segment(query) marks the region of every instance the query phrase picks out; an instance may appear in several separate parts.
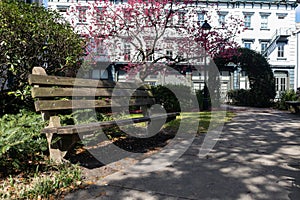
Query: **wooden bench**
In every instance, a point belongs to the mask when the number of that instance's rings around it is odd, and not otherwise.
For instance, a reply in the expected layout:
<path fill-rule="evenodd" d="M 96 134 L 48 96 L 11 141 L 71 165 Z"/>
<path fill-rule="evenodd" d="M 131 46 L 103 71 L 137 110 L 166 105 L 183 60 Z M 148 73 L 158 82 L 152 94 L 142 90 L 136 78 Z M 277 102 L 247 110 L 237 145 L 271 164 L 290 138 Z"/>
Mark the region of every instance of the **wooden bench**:
<path fill-rule="evenodd" d="M 300 113 L 300 101 L 287 101 L 285 102 L 291 112 L 296 113 Z"/>
<path fill-rule="evenodd" d="M 143 122 L 154 123 L 159 120 L 160 124 L 162 120 L 169 121 L 176 118 L 179 113 L 175 113 L 151 114 L 150 109 L 156 102 L 150 90 L 150 86 L 142 85 L 139 87 L 134 83 L 117 83 L 109 81 L 101 81 L 97 80 L 54 76 L 48 76 L 43 68 L 39 67 L 35 67 L 29 77 L 29 84 L 33 86 L 31 94 L 35 101 L 35 109 L 42 114 L 43 120 L 48 121 L 48 125 L 41 132 L 46 134 L 50 153 L 50 159 L 60 164 L 64 159 L 64 157 L 68 151 L 78 140 L 80 134 L 86 134 L 101 129 L 105 127 L 120 126 Z M 76 123 L 69 125 L 61 125 L 61 116 L 82 110 L 84 111 L 88 109 L 93 111 L 107 114 L 110 113 L 128 111 L 129 107 L 141 108 L 143 116 L 136 118 L 129 118 L 117 120 L 93 122 L 89 123 Z"/>

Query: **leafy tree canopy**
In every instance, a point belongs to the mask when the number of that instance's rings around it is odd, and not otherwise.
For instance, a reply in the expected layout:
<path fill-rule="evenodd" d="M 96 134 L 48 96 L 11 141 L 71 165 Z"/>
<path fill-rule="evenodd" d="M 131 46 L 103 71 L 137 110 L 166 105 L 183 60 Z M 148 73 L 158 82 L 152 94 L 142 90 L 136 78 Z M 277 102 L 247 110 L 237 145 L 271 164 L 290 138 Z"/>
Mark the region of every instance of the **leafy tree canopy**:
<path fill-rule="evenodd" d="M 27 83 L 27 76 L 31 71 L 34 66 L 44 66 L 48 74 L 55 74 L 59 73 L 70 74 L 70 72 L 75 72 L 80 65 L 81 59 L 84 53 L 85 42 L 74 32 L 72 27 L 57 13 L 53 11 L 49 11 L 35 4 L 27 4 L 21 1 L 11 0 L 2 0 L 0 3 L 0 77 L 2 82 L 8 82 L 10 91 L 23 91 Z M 4 90 L 4 84 L 0 84 L 0 92 L 2 100 L 6 94 Z"/>
<path fill-rule="evenodd" d="M 239 54 L 227 59 L 221 58 L 214 58 L 216 65 L 220 68 L 226 68 L 230 70 L 234 70 L 234 68 L 229 69 L 231 68 L 227 65 L 231 62 L 235 64 L 235 68 L 240 67 L 244 71 L 245 71 L 249 79 L 250 87 L 251 98 L 251 102 L 247 102 L 251 106 L 257 106 L 262 107 L 270 105 L 270 100 L 274 99 L 276 94 L 275 87 L 275 78 L 270 66 L 265 57 L 258 53 L 252 50 L 245 48 L 239 48 Z"/>
<path fill-rule="evenodd" d="M 4 71 L 8 70 L 16 76 L 16 82 L 15 87 L 19 86 L 26 76 L 34 66 L 47 66 L 47 72 L 51 74 L 66 71 L 66 69 L 73 69 L 81 65 L 79 62 L 84 52 L 83 49 L 83 40 L 75 33 L 70 25 L 66 23 L 58 13 L 46 10 L 46 9 L 35 4 L 27 4 L 21 1 L 7 0 L 3 0 L 0 4 L 0 61 L 1 77 L 6 78 Z"/>

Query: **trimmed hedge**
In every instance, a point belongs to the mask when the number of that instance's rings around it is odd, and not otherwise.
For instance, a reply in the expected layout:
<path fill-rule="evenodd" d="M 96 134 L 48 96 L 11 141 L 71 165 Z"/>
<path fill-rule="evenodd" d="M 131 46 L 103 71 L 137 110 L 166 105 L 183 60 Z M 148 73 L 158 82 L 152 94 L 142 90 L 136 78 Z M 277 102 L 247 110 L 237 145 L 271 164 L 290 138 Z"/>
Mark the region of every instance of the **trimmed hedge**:
<path fill-rule="evenodd" d="M 155 98 L 157 103 L 163 105 L 167 112 L 179 112 L 182 110 L 186 110 L 191 109 L 195 106 L 194 105 L 191 98 L 191 89 L 189 86 L 181 85 L 174 85 L 169 84 L 165 85 L 161 85 L 153 86 L 152 88 L 152 92 Z"/>

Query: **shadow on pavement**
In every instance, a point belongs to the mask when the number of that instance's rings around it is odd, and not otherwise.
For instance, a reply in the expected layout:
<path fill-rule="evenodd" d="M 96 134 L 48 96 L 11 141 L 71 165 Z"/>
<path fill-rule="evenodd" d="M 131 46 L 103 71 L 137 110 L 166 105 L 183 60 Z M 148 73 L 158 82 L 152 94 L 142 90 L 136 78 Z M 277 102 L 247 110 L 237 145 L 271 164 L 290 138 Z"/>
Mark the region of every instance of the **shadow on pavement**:
<path fill-rule="evenodd" d="M 202 136 L 196 139 L 191 147 L 177 160 L 171 165 L 156 171 L 143 173 L 125 172 L 120 171 L 105 178 L 83 191 L 81 190 L 67 196 L 66 199 L 86 199 L 90 198 L 97 199 L 183 199 L 294 199 L 300 199 L 300 117 L 289 113 L 271 110 L 254 110 L 240 111 L 234 120 L 225 125 L 221 136 L 218 142 L 208 155 L 204 158 L 198 158 L 199 148 L 203 140 Z"/>

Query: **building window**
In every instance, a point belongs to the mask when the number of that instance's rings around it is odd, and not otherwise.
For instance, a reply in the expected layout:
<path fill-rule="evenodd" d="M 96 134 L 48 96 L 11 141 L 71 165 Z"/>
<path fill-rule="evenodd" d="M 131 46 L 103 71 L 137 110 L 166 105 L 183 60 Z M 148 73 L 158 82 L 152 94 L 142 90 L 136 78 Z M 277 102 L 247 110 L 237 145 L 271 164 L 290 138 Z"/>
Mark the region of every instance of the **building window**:
<path fill-rule="evenodd" d="M 119 81 L 121 79 L 123 79 L 121 80 L 126 79 L 127 75 L 127 72 L 123 70 L 119 70 L 118 73 L 118 77 Z"/>
<path fill-rule="evenodd" d="M 243 12 L 244 18 L 244 24 L 245 28 L 251 29 L 251 18 L 254 13 L 255 12 Z"/>
<path fill-rule="evenodd" d="M 150 61 L 150 62 L 154 60 L 154 53 L 150 51 L 152 51 L 149 47 L 146 51 L 146 61 Z"/>
<path fill-rule="evenodd" d="M 103 79 L 108 79 L 108 71 L 106 70 L 95 69 L 93 70 L 92 71 L 92 79 L 98 79 L 96 80 Z"/>
<path fill-rule="evenodd" d="M 261 54 L 263 54 L 266 50 L 268 46 L 268 42 L 261 42 Z"/>
<path fill-rule="evenodd" d="M 219 20 L 218 18 L 219 26 L 223 27 L 225 25 L 226 17 L 226 15 L 229 13 L 226 11 L 221 11 L 217 14 L 219 14 Z"/>
<path fill-rule="evenodd" d="M 184 25 L 185 21 L 185 13 L 183 12 L 178 12 L 178 25 Z"/>
<path fill-rule="evenodd" d="M 250 49 L 251 49 L 251 42 L 244 42 L 244 47 Z"/>
<path fill-rule="evenodd" d="M 96 8 L 96 17 L 95 21 L 96 19 L 96 24 L 101 24 L 103 22 L 104 18 L 102 11 L 103 9 L 101 7 L 97 7 L 99 8 Z"/>
<path fill-rule="evenodd" d="M 173 51 L 171 50 L 166 50 L 166 55 L 167 59 L 172 59 L 173 55 Z"/>
<path fill-rule="evenodd" d="M 287 13 L 276 13 L 278 19 L 284 19 L 287 15 Z"/>
<path fill-rule="evenodd" d="M 86 13 L 87 9 L 88 8 L 84 6 L 80 6 L 78 7 L 77 8 L 79 13 L 78 14 L 79 23 L 86 23 L 87 21 Z"/>
<path fill-rule="evenodd" d="M 156 86 L 157 85 L 155 81 L 150 81 L 147 83 L 151 86 Z"/>
<path fill-rule="evenodd" d="M 242 39 L 242 41 L 245 49 L 246 48 L 251 49 L 251 45 L 254 43 L 255 39 L 251 38 L 245 38 L 247 39 Z"/>
<path fill-rule="evenodd" d="M 268 16 L 266 15 L 262 15 L 261 18 L 261 29 L 268 29 Z"/>
<path fill-rule="evenodd" d="M 283 58 L 284 56 L 284 44 L 278 44 L 278 58 Z"/>
<path fill-rule="evenodd" d="M 275 85 L 276 93 L 276 97 L 279 98 L 281 94 L 285 91 L 289 89 L 288 80 L 289 80 L 288 77 L 288 73 L 286 72 L 275 71 L 274 73 L 275 79 Z"/>
<path fill-rule="evenodd" d="M 58 5 L 57 4 L 57 8 L 58 12 L 66 13 L 69 7 L 70 6 Z"/>
<path fill-rule="evenodd" d="M 223 76 L 230 76 L 230 72 L 228 71 L 220 71 L 220 75 Z"/>
<path fill-rule="evenodd" d="M 226 15 L 222 14 L 220 14 L 219 17 L 219 26 L 224 26 L 225 22 L 225 19 Z"/>
<path fill-rule="evenodd" d="M 130 44 L 124 44 L 124 60 L 126 61 L 130 61 L 131 57 L 130 58 L 131 53 L 131 49 Z"/>
<path fill-rule="evenodd" d="M 244 26 L 247 28 L 251 28 L 251 15 L 245 15 L 244 18 Z"/>
<path fill-rule="evenodd" d="M 241 77 L 246 77 L 247 76 L 247 72 L 243 70 L 243 71 L 240 72 Z"/>
<path fill-rule="evenodd" d="M 205 20 L 205 14 L 203 13 L 198 13 L 198 22 L 199 26 L 202 26 Z"/>
<path fill-rule="evenodd" d="M 200 55 L 197 60 L 198 63 L 204 63 L 204 56 Z"/>

